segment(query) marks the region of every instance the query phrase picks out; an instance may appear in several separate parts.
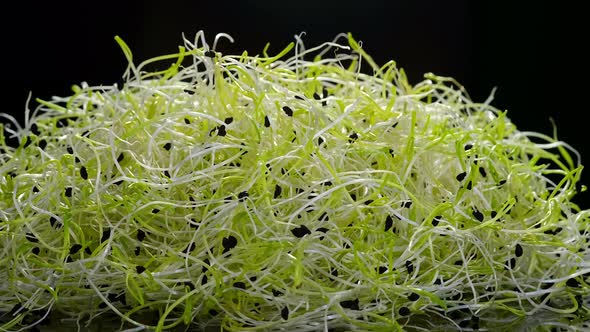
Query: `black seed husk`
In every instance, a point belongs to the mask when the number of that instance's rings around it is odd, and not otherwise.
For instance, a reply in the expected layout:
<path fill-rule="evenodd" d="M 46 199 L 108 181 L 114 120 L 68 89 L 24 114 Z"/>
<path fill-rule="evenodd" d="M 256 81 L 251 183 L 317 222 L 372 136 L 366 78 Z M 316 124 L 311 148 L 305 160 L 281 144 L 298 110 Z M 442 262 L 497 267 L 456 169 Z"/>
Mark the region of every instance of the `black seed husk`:
<path fill-rule="evenodd" d="M 515 249 L 515 256 L 517 257 L 521 257 L 523 254 L 523 249 L 521 245 L 520 244 L 516 244 Z"/>
<path fill-rule="evenodd" d="M 193 242 L 191 242 L 182 252 L 186 254 L 189 254 L 193 252 L 196 247 L 196 244 Z"/>
<path fill-rule="evenodd" d="M 32 233 L 27 233 L 25 237 L 26 237 L 27 240 L 33 243 L 36 243 L 40 241 L 35 237 L 36 236 Z"/>
<path fill-rule="evenodd" d="M 136 236 L 139 242 L 143 241 L 145 238 L 146 234 L 143 230 L 139 229 L 138 228 Z"/>
<path fill-rule="evenodd" d="M 410 275 L 413 272 L 414 268 L 414 267 L 411 261 L 410 262 L 409 260 L 405 262 L 405 265 L 408 272 Z"/>
<path fill-rule="evenodd" d="M 343 308 L 345 308 L 353 310 L 360 310 L 359 305 L 359 299 L 354 299 L 356 300 L 349 300 L 341 301 L 340 304 Z"/>
<path fill-rule="evenodd" d="M 436 227 L 440 223 L 442 216 L 438 215 L 440 216 L 435 216 L 432 221 L 432 225 Z"/>
<path fill-rule="evenodd" d="M 225 125 L 222 125 L 218 127 L 218 136 L 222 136 L 222 137 L 227 135 L 226 129 Z"/>
<path fill-rule="evenodd" d="M 243 191 L 238 194 L 238 200 L 240 201 L 244 201 L 249 195 L 247 191 Z"/>
<path fill-rule="evenodd" d="M 223 238 L 222 241 L 222 245 L 224 248 L 224 252 L 228 251 L 234 248 L 237 244 L 237 239 L 233 236 L 231 235 L 226 238 Z"/>
<path fill-rule="evenodd" d="M 292 117 L 293 115 L 293 110 L 288 106 L 284 106 L 282 109 L 285 113 L 287 116 Z"/>
<path fill-rule="evenodd" d="M 300 227 L 295 228 L 291 230 L 292 234 L 298 238 L 301 238 L 305 236 L 306 235 L 311 234 L 311 232 L 305 225 L 301 225 Z"/>
<path fill-rule="evenodd" d="M 478 169 L 480 174 L 482 177 L 486 177 L 487 175 L 487 174 L 484 168 L 483 167 L 479 167 Z"/>
<path fill-rule="evenodd" d="M 70 248 L 69 253 L 71 255 L 76 254 L 82 247 L 82 245 L 80 244 L 75 244 Z"/>
<path fill-rule="evenodd" d="M 338 277 L 339 273 L 337 269 L 335 268 L 331 268 L 330 273 L 330 275 L 335 276 L 333 277 Z"/>
<path fill-rule="evenodd" d="M 330 229 L 323 227 L 319 227 L 321 228 L 317 228 L 316 231 L 324 233 L 324 234 L 328 232 L 329 230 Z M 322 236 L 319 237 L 319 240 L 323 240 L 324 238 L 323 234 Z"/>
<path fill-rule="evenodd" d="M 389 214 L 386 218 L 385 223 L 385 232 L 392 228 L 393 224 L 393 219 Z"/>
<path fill-rule="evenodd" d="M 511 258 L 508 262 L 507 260 L 506 266 L 507 268 L 514 269 L 516 265 L 516 260 L 515 258 Z"/>
<path fill-rule="evenodd" d="M 460 182 L 461 181 L 465 178 L 467 174 L 466 172 L 461 172 L 463 173 L 459 173 L 456 177 L 456 180 Z"/>
<path fill-rule="evenodd" d="M 482 222 L 484 220 L 484 216 L 481 212 L 474 208 L 472 212 L 473 216 L 480 222 Z"/>
<path fill-rule="evenodd" d="M 111 230 L 107 228 L 107 229 L 103 231 L 100 242 L 102 243 L 103 242 L 109 239 L 111 234 Z"/>
<path fill-rule="evenodd" d="M 398 312 L 401 316 L 408 316 L 410 313 L 410 309 L 406 307 L 401 307 Z"/>
<path fill-rule="evenodd" d="M 31 132 L 36 135 L 38 136 L 40 135 L 40 131 L 38 130 L 38 126 L 34 123 L 33 123 L 30 128 Z"/>
<path fill-rule="evenodd" d="M 281 315 L 282 319 L 287 320 L 288 320 L 289 316 L 289 311 L 288 307 L 283 307 L 281 310 Z"/>
<path fill-rule="evenodd" d="M 82 166 L 80 169 L 80 175 L 84 180 L 88 179 L 88 175 L 87 170 L 85 166 Z"/>
<path fill-rule="evenodd" d="M 276 199 L 277 198 L 281 195 L 282 191 L 282 189 L 278 184 L 276 185 L 275 186 L 274 193 L 273 197 Z"/>

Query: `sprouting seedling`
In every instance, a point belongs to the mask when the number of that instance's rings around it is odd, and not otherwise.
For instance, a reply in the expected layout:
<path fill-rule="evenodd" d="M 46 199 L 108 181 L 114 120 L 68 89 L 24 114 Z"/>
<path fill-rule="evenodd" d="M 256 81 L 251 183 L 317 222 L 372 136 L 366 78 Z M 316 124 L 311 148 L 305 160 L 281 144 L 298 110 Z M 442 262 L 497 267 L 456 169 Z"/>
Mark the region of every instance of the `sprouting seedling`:
<path fill-rule="evenodd" d="M 125 328 L 165 331 L 184 323 L 194 329 L 216 326 L 235 331 L 253 329 L 315 331 L 319 327 L 372 330 L 437 329 L 516 329 L 529 316 L 543 329 L 566 324 L 582 330 L 589 319 L 589 213 L 571 202 L 572 197 L 585 188 L 579 184 L 582 169 L 578 153 L 555 136 L 519 131 L 506 115 L 489 104 L 472 102 L 462 87 L 452 79 L 428 73 L 423 81 L 412 86 L 393 60 L 380 67 L 350 34 L 339 34 L 334 40 L 306 49 L 300 35 L 276 55 L 268 54 L 268 44 L 261 55 L 225 55 L 217 49 L 221 37 L 233 41 L 227 34 L 219 34 L 210 48 L 201 32 L 174 52 L 135 64 L 131 49 L 120 37 L 115 38 L 128 62 L 124 86 L 75 86 L 71 96 L 42 100 L 21 126 L 11 116 L 0 114 L 10 122 L 0 130 L 0 278 L 0 327 L 4 330 L 26 329 L 38 324 L 39 309 L 68 316 L 65 321 L 114 318 Z M 164 71 L 148 71 L 154 63 L 164 64 Z M 6 138 L 18 139 L 18 147 L 7 146 Z M 359 66 L 368 64 L 374 74 L 364 74 Z"/>

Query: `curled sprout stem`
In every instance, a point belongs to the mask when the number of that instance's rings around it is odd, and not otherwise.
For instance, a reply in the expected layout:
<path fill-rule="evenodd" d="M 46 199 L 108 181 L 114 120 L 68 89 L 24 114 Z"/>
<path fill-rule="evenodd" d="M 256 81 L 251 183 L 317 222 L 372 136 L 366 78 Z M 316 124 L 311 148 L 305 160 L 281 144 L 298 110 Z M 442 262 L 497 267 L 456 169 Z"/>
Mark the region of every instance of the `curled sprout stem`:
<path fill-rule="evenodd" d="M 201 31 L 174 53 L 135 64 L 131 50 L 120 37 L 115 38 L 129 64 L 123 85 L 75 85 L 71 96 L 40 100 L 32 113 L 27 109 L 24 127 L 8 114 L 0 114 L 8 122 L 0 127 L 0 294 L 0 331 L 21 331 L 44 323 L 46 319 L 81 326 L 111 320 L 121 329 L 162 331 L 188 325 L 197 328 L 218 327 L 228 331 L 409 330 L 512 330 L 531 323 L 543 332 L 565 327 L 579 332 L 589 328 L 590 314 L 590 213 L 571 201 L 582 190 L 580 156 L 572 147 L 553 136 L 518 130 L 504 111 L 492 107 L 492 96 L 482 103 L 472 101 L 462 86 L 453 79 L 430 74 L 413 86 L 393 60 L 380 67 L 350 34 L 340 34 L 333 40 L 306 50 L 302 34 L 277 54 L 225 55 L 217 47 L 222 38 L 234 42 L 228 34 L 218 34 L 210 48 Z M 18 139 L 17 147 L 8 145 L 7 139 Z M 168 69 L 149 70 L 158 65 Z"/>

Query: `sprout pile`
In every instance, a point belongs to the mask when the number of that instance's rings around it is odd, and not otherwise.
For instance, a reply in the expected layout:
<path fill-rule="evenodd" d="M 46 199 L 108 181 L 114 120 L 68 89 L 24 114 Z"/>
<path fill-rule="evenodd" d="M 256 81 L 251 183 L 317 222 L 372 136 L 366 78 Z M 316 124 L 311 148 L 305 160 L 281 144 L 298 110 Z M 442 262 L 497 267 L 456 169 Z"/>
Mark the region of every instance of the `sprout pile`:
<path fill-rule="evenodd" d="M 582 190 L 580 156 L 573 148 L 553 136 L 519 130 L 491 101 L 473 102 L 457 81 L 427 73 L 423 81 L 412 86 L 393 60 L 379 67 L 350 34 L 340 34 L 332 41 L 307 49 L 299 36 L 277 55 L 268 55 L 268 47 L 259 55 L 225 55 L 216 50 L 216 43 L 231 36 L 218 34 L 211 48 L 200 31 L 192 40 L 185 38 L 178 52 L 135 64 L 129 46 L 115 37 L 129 63 L 122 86 L 73 86 L 73 95 L 37 101 L 39 106 L 27 112 L 22 125 L 5 113 L 0 138 L 0 331 L 20 331 L 70 323 L 81 327 L 112 320 L 120 330 L 329 331 L 413 331 L 452 330 L 509 331 L 529 325 L 540 331 L 582 330 L 590 328 L 590 213 L 571 201 Z"/>

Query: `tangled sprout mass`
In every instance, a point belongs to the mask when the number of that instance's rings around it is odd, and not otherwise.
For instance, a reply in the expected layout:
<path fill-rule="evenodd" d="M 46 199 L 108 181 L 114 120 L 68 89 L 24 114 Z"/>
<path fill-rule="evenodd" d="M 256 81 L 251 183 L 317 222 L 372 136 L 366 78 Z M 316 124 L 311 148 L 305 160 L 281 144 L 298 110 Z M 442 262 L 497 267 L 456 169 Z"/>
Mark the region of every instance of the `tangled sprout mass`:
<path fill-rule="evenodd" d="M 224 55 L 215 50 L 219 38 L 232 39 L 221 33 L 210 48 L 200 31 L 192 41 L 186 38 L 178 53 L 150 59 L 136 66 L 126 43 L 116 37 L 129 63 L 122 86 L 73 86 L 73 95 L 40 103 L 22 126 L 7 115 L 0 138 L 0 331 L 16 331 L 55 325 L 91 326 L 111 321 L 124 331 L 214 330 L 235 331 L 425 331 L 450 330 L 511 331 L 526 325 L 540 331 L 581 330 L 589 328 L 590 312 L 590 211 L 581 209 L 570 200 L 585 187 L 579 184 L 582 169 L 577 151 L 553 136 L 517 130 L 505 113 L 486 103 L 474 103 L 455 80 L 430 74 L 413 86 L 393 61 L 379 67 L 349 34 L 307 50 L 299 36 L 277 55 Z M 6 144 L 7 138 L 18 139 L 17 147 Z M 159 64 L 165 70 L 147 70 Z"/>

